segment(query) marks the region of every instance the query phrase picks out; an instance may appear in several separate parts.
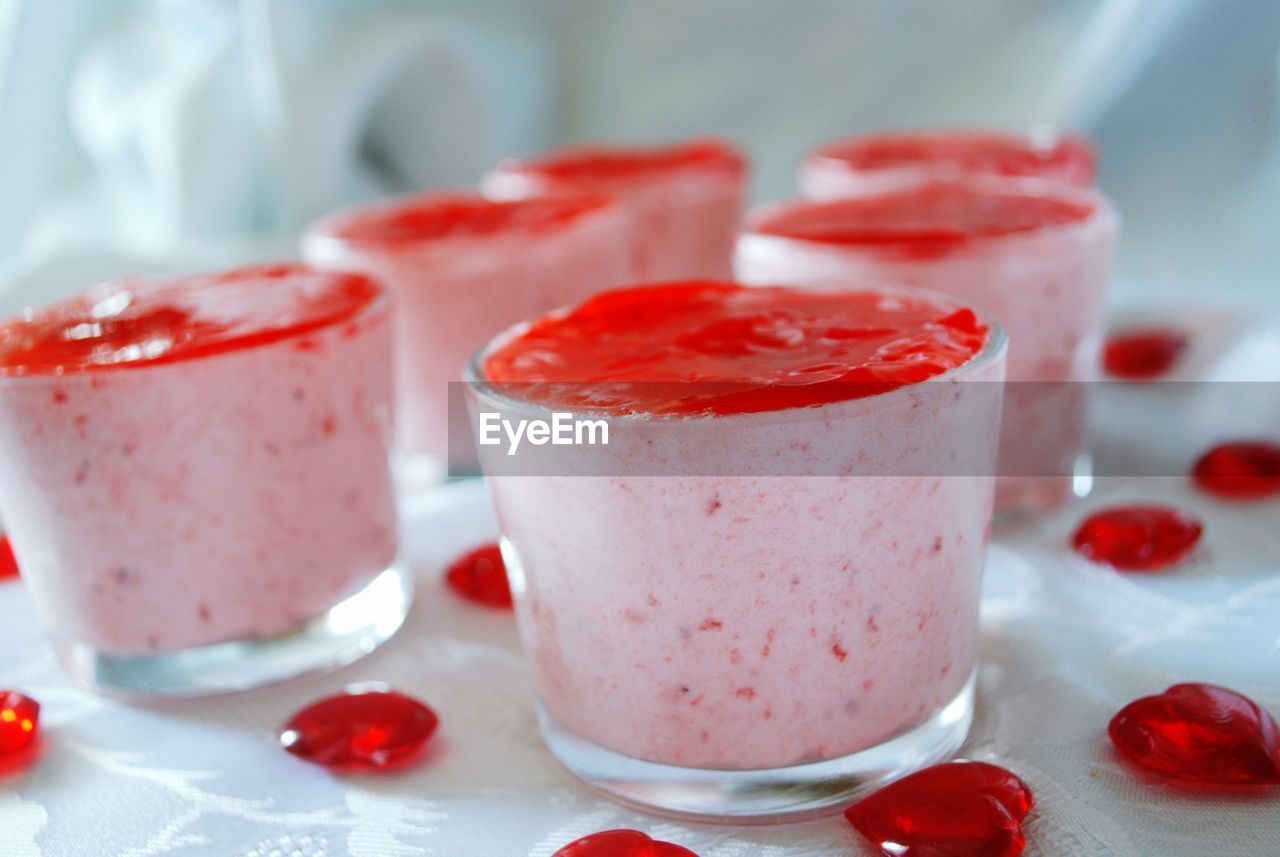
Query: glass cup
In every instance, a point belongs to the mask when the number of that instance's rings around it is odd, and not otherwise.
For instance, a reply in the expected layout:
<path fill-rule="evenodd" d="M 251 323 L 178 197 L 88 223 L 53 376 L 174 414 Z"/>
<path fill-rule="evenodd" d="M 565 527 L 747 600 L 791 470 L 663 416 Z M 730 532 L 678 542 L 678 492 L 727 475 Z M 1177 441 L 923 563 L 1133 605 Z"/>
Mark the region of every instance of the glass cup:
<path fill-rule="evenodd" d="M 398 531 L 389 465 L 390 323 L 387 298 L 360 275 L 320 275 L 299 266 L 265 266 L 178 281 L 123 280 L 90 290 L 75 311 L 67 301 L 45 312 L 96 320 L 59 326 L 64 336 L 102 337 L 103 362 L 74 371 L 0 372 L 0 510 L 39 618 L 52 638 L 62 665 L 78 680 L 103 691 L 130 694 L 186 695 L 238 690 L 359 658 L 387 639 L 403 623 L 411 597 L 411 578 L 397 563 Z M 182 357 L 150 359 L 201 326 L 221 326 L 223 307 L 268 291 L 331 288 L 364 295 L 339 316 L 277 327 L 292 305 L 287 296 L 273 306 L 271 324 Z M 184 321 L 185 303 L 229 296 L 196 321 Z M 25 337 L 17 322 L 0 325 L 0 338 Z M 131 337 L 124 348 L 108 342 L 113 334 Z"/>
<path fill-rule="evenodd" d="M 1092 472 L 1087 442 L 1087 382 L 1097 380 L 1118 218 L 1106 200 L 1095 192 L 1037 180 L 970 179 L 920 184 L 901 190 L 828 202 L 792 202 L 763 207 L 749 214 L 736 251 L 735 266 L 740 282 L 761 285 L 784 283 L 820 288 L 844 288 L 850 283 L 885 283 L 946 293 L 999 321 L 1010 335 L 1010 353 L 996 501 L 999 513 L 1014 513 L 1049 508 L 1092 490 Z M 1020 216 L 1013 231 L 963 223 L 1009 202 L 1036 207 Z M 899 219 L 884 226 L 866 218 L 888 205 Z M 960 225 L 928 223 L 930 217 L 959 218 Z M 930 202 L 932 194 L 943 194 L 946 203 Z M 1051 213 L 1042 224 L 1040 207 Z"/>
<path fill-rule="evenodd" d="M 626 229 L 622 211 L 610 198 L 582 193 L 509 202 L 491 201 L 472 193 L 446 191 L 418 195 L 346 209 L 325 217 L 308 229 L 301 243 L 305 260 L 320 269 L 362 271 L 384 284 L 395 300 L 394 327 L 396 440 L 402 479 L 410 486 L 430 485 L 451 472 L 475 471 L 474 451 L 450 439 L 469 439 L 464 406 L 450 407 L 449 389 L 459 378 L 471 354 L 494 333 L 515 322 L 582 299 L 594 291 L 623 283 L 628 277 Z M 462 425 L 450 426 L 450 412 L 462 420 Z"/>
<path fill-rule="evenodd" d="M 1087 140 L 1047 127 L 1038 127 L 1024 134 L 983 131 L 931 131 L 870 134 L 835 141 L 819 147 L 804 160 L 799 171 L 799 185 L 803 197 L 826 200 L 891 191 L 924 181 L 962 179 L 983 175 L 1008 178 L 1040 178 L 1083 188 L 1093 186 L 1096 156 Z"/>
<path fill-rule="evenodd" d="M 1005 363 L 1005 336 L 994 325 L 982 352 L 948 374 L 871 396 L 812 407 L 707 417 L 582 415 L 608 423 L 609 442 L 596 446 L 524 445 L 514 457 L 496 446 L 481 446 L 481 462 L 491 489 L 524 647 L 532 664 L 542 736 L 558 760 L 580 779 L 623 803 L 674 816 L 706 820 L 790 820 L 823 813 L 894 778 L 947 757 L 960 746 L 971 723 L 980 583 L 990 530 L 996 445 Z M 490 417 L 553 421 L 558 410 L 521 397 L 521 385 L 487 380 L 485 358 L 522 329 L 500 335 L 474 358 L 467 373 L 473 424 L 480 428 Z"/>
<path fill-rule="evenodd" d="M 484 193 L 499 199 L 517 199 L 545 194 L 581 191 L 607 194 L 617 199 L 626 211 L 632 283 L 701 278 L 726 279 L 731 273 L 733 246 L 744 208 L 747 174 L 746 160 L 734 146 L 721 140 L 705 139 L 676 144 L 637 148 L 597 145 L 578 146 L 527 159 L 510 159 L 499 164 L 482 179 Z"/>

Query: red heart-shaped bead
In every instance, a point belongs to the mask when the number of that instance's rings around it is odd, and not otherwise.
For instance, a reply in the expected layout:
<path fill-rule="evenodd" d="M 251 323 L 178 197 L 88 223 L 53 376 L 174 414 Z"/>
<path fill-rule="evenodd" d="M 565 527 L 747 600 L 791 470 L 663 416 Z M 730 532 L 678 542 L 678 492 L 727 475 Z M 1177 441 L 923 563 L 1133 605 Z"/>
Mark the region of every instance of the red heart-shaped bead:
<path fill-rule="evenodd" d="M 1111 376 L 1125 379 L 1140 380 L 1154 378 L 1168 371 L 1187 348 L 1189 340 L 1186 334 L 1175 330 L 1151 328 L 1133 330 L 1113 336 L 1105 345 L 1103 357 L 1104 368 Z"/>
<path fill-rule="evenodd" d="M 35 740 L 38 731 L 40 704 L 33 699 L 15 690 L 0 689 L 0 759 L 23 750 Z"/>
<path fill-rule="evenodd" d="M 658 841 L 639 831 L 626 829 L 618 829 L 595 833 L 577 840 L 556 851 L 553 857 L 697 857 L 695 853 L 672 843 Z"/>
<path fill-rule="evenodd" d="M 1023 852 L 1025 840 L 1020 823 L 1035 803 L 1031 792 L 1024 782 L 1004 768 L 980 762 L 950 762 L 921 770 L 889 785 L 846 809 L 845 817 L 862 835 L 891 857 L 1015 857 Z"/>
<path fill-rule="evenodd" d="M 1225 687 L 1189 683 L 1170 686 L 1164 693 L 1135 700 L 1119 711 L 1110 722 L 1109 733 L 1112 742 L 1126 757 L 1146 769 L 1174 780 L 1205 785 L 1237 785 L 1280 784 L 1280 728 L 1274 718 L 1250 699 Z"/>
<path fill-rule="evenodd" d="M 1225 443 L 1214 447 L 1202 455 L 1193 466 L 1192 479 L 1200 489 L 1224 498 L 1243 500 L 1264 498 L 1280 493 L 1280 444 L 1262 440 Z"/>
<path fill-rule="evenodd" d="M 7 536 L 0 536 L 0 580 L 19 576 L 19 568 L 10 542 Z"/>
<path fill-rule="evenodd" d="M 1087 517 L 1073 536 L 1072 545 L 1076 551 L 1090 560 L 1127 571 L 1155 571 L 1176 563 L 1188 555 L 1200 540 L 1204 528 L 1196 517 L 1176 507 L 1151 504 L 1134 504 L 1106 508 Z"/>
<path fill-rule="evenodd" d="M 493 542 L 477 548 L 460 557 L 448 569 L 445 576 L 447 585 L 459 595 L 469 600 L 491 607 L 509 609 L 514 604 L 499 545 Z"/>
<path fill-rule="evenodd" d="M 296 712 L 280 731 L 279 741 L 287 751 L 310 762 L 338 771 L 375 771 L 399 768 L 417 760 L 438 727 L 438 718 L 434 711 L 419 700 L 380 685 L 350 687 L 342 692 L 319 700 Z"/>

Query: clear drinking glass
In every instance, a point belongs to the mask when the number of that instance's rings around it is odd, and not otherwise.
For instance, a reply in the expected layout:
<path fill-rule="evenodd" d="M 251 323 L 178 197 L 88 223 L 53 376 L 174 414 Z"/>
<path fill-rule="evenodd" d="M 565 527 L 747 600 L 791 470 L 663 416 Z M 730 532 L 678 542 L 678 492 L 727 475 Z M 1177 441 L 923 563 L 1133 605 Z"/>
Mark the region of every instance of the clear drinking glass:
<path fill-rule="evenodd" d="M 1005 363 L 1005 336 L 994 324 L 983 351 L 950 373 L 873 396 L 814 407 L 708 417 L 580 414 L 609 423 L 608 445 L 528 447 L 529 460 L 484 446 L 481 461 L 495 504 L 523 642 L 533 670 L 542 735 L 553 753 L 575 775 L 618 801 L 662 813 L 704 820 L 788 820 L 822 813 L 897 776 L 945 758 L 959 748 L 972 719 L 979 592 L 991 521 L 995 449 Z M 495 339 L 472 360 L 468 376 L 473 425 L 488 413 L 508 420 L 553 420 L 557 410 L 520 397 L 520 385 L 488 381 L 485 357 L 519 332 L 519 327 Z"/>
<path fill-rule="evenodd" d="M 802 201 L 763 207 L 749 214 L 734 257 L 737 276 L 744 283 L 762 285 L 781 283 L 832 289 L 847 288 L 850 283 L 880 283 L 926 289 L 951 295 L 1002 324 L 1011 339 L 996 508 L 1005 513 L 1044 509 L 1091 490 L 1092 476 L 1087 441 L 1087 386 L 1099 377 L 1106 304 L 1119 221 L 1108 202 L 1095 192 L 1046 181 L 978 178 L 920 184 L 888 192 L 826 202 Z M 887 208 L 890 219 L 877 221 Z"/>
<path fill-rule="evenodd" d="M 400 627 L 411 599 L 411 578 L 397 563 L 398 531 L 389 463 L 390 321 L 386 296 L 364 277 L 322 275 L 297 266 L 269 266 L 176 281 L 125 280 L 99 287 L 48 312 L 64 313 L 60 336 L 101 337 L 99 362 L 72 371 L 0 370 L 0 510 L 31 598 L 65 668 L 87 685 L 122 694 L 188 695 L 241 689 L 361 657 Z M 328 292 L 330 286 L 367 294 L 332 317 L 321 315 L 294 326 L 278 319 L 293 310 L 290 296 L 273 305 L 270 322 L 201 348 L 198 329 L 235 325 L 235 302 L 285 290 Z M 190 335 L 198 348 L 168 360 L 165 349 Z M 5 343 L 29 335 L 10 322 L 0 326 Z M 214 308 L 198 318 L 186 315 L 191 300 Z"/>
<path fill-rule="evenodd" d="M 450 426 L 450 411 L 465 419 L 465 407 L 450 408 L 449 389 L 459 379 L 469 357 L 490 336 L 514 322 L 582 299 L 593 291 L 621 284 L 629 278 L 625 220 L 619 206 L 607 197 L 579 193 L 511 202 L 489 200 L 472 193 L 445 191 L 352 207 L 325 217 L 308 229 L 301 246 L 306 261 L 322 269 L 363 271 L 384 284 L 395 300 L 394 327 L 396 440 L 404 477 L 410 485 L 427 485 L 443 477 L 449 465 L 456 471 L 474 470 L 474 455 L 469 449 L 452 449 L 454 461 L 449 463 L 451 438 L 468 438 L 466 427 Z"/>
<path fill-rule="evenodd" d="M 746 158 L 729 142 L 712 139 L 702 139 L 667 145 L 629 147 L 592 144 L 567 148 L 535 157 L 503 160 L 481 180 L 484 193 L 500 199 L 518 199 L 550 193 L 581 192 L 603 193 L 616 198 L 623 208 L 627 219 L 631 283 L 703 278 L 728 279 L 731 274 L 733 246 L 743 212 L 748 174 Z"/>

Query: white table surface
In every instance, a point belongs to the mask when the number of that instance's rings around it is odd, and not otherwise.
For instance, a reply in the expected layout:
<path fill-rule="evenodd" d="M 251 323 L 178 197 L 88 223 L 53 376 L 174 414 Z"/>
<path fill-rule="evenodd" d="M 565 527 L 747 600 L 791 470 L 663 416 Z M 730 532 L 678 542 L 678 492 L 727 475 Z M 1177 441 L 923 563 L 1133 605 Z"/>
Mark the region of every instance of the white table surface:
<path fill-rule="evenodd" d="M 61 673 L 32 615 L 22 582 L 0 583 L 0 687 L 18 687 L 40 700 L 43 743 L 36 765 L 21 775 L 0 779 L 0 856 L 5 857 L 147 857 L 172 854 L 199 857 L 545 857 L 576 837 L 611 827 L 636 827 L 710 857 L 762 857 L 871 854 L 840 816 L 805 824 L 754 828 L 680 825 L 623 809 L 584 790 L 556 765 L 540 742 L 530 702 L 531 688 L 511 616 L 460 602 L 440 584 L 441 571 L 457 553 L 496 535 L 484 485 L 468 481 L 410 498 L 405 505 L 407 548 L 420 586 L 407 626 L 389 644 L 353 666 L 236 697 L 130 707 L 75 688 Z M 1195 491 L 1183 477 L 1102 478 L 1092 496 L 1043 519 L 998 531 L 990 556 L 983 603 L 977 719 L 962 756 L 996 762 L 1020 774 L 1035 791 L 1039 806 L 1026 823 L 1031 857 L 1269 857 L 1280 854 L 1280 789 L 1193 796 L 1136 776 L 1118 760 L 1106 737 L 1106 722 L 1124 703 L 1180 681 L 1211 681 L 1233 687 L 1280 715 L 1280 499 L 1246 504 L 1219 502 Z M 421 766 L 390 776 L 337 777 L 283 753 L 274 744 L 275 729 L 295 708 L 359 679 L 385 681 L 430 703 L 442 717 L 436 745 Z M 1163 574 L 1125 575 L 1088 565 L 1065 549 L 1068 536 L 1087 510 L 1112 500 L 1167 500 L 1197 511 L 1206 524 L 1203 546 L 1191 561 Z M 1247 336 L 1212 337 L 1228 322 L 1205 315 L 1187 322 L 1207 330 L 1185 370 L 1203 378 L 1280 354 L 1280 326 L 1232 320 L 1228 327 Z M 1152 444 L 1163 436 L 1158 407 L 1119 407 L 1102 421 L 1116 443 Z"/>

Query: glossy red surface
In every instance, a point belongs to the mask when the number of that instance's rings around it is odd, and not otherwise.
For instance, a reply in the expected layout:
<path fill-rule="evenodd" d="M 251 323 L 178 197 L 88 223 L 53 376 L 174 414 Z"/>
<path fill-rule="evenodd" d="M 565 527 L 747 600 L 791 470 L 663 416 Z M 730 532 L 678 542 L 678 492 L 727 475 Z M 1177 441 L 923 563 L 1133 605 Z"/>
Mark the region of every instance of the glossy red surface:
<path fill-rule="evenodd" d="M 1119 711 L 1110 722 L 1109 735 L 1116 748 L 1134 763 L 1165 778 L 1192 784 L 1219 786 L 1280 784 L 1280 727 L 1274 718 L 1250 699 L 1231 690 L 1214 685 L 1189 683 L 1170 686 L 1164 693 L 1135 700 Z"/>
<path fill-rule="evenodd" d="M 19 568 L 10 542 L 7 536 L 0 536 L 0 581 L 18 577 L 19 573 Z"/>
<path fill-rule="evenodd" d="M 726 283 L 695 281 L 617 290 L 599 294 L 565 314 L 545 317 L 492 352 L 484 362 L 485 375 L 515 397 L 603 412 L 696 415 L 747 413 L 816 405 L 876 394 L 936 377 L 969 361 L 986 343 L 989 329 L 969 310 L 940 305 L 922 297 L 864 292 L 823 292 L 776 288 L 748 288 Z"/>
<path fill-rule="evenodd" d="M 1229 499 L 1260 499 L 1280 494 L 1280 444 L 1268 441 L 1238 441 L 1218 445 L 1210 449 L 1199 458 L 1193 467 L 1192 476 L 1194 483 L 1205 492 Z"/>
<path fill-rule="evenodd" d="M 66 374 L 117 369 L 194 359 L 272 343 L 352 319 L 383 294 L 374 281 L 357 274 L 319 272 L 297 264 L 252 266 L 222 273 L 163 279 L 130 278 L 99 286 L 79 295 L 0 324 L 0 375 Z"/>
<path fill-rule="evenodd" d="M 26 749 L 38 737 L 40 704 L 33 699 L 15 690 L 0 689 L 0 763 L 8 762 L 8 757 L 17 755 Z"/>
<path fill-rule="evenodd" d="M 458 558 L 446 571 L 445 579 L 448 586 L 457 594 L 465 599 L 492 607 L 509 609 L 512 605 L 512 596 L 499 544 L 491 543 L 479 547 Z"/>
<path fill-rule="evenodd" d="M 1090 560 L 1128 571 L 1155 571 L 1177 563 L 1194 549 L 1202 534 L 1203 526 L 1194 515 L 1175 507 L 1149 504 L 1135 504 L 1104 509 L 1089 516 L 1077 530 L 1072 539 L 1074 549 Z"/>
<path fill-rule="evenodd" d="M 950 181 L 929 183 L 873 195 L 823 202 L 793 202 L 765 211 L 751 221 L 750 232 L 821 244 L 869 248 L 914 258 L 927 258 L 950 253 L 979 241 L 1029 233 L 1082 221 L 1094 214 L 1094 205 L 1053 195 L 998 189 L 985 182 Z"/>
<path fill-rule="evenodd" d="M 577 840 L 557 850 L 551 857 L 698 857 L 692 851 L 671 843 L 658 841 L 639 831 L 620 829 L 599 832 Z"/>
<path fill-rule="evenodd" d="M 437 729 L 438 717 L 432 709 L 416 699 L 392 690 L 355 688 L 319 700 L 296 712 L 281 729 L 279 740 L 288 752 L 305 760 L 338 771 L 367 771 L 399 768 L 416 761 Z"/>
<path fill-rule="evenodd" d="M 845 817 L 861 835 L 892 857 L 1015 857 L 1022 852 L 1026 841 L 1020 824 L 1035 803 L 1031 791 L 1017 776 L 998 766 L 977 762 L 951 762 L 927 768 L 893 783 L 847 808 Z"/>

